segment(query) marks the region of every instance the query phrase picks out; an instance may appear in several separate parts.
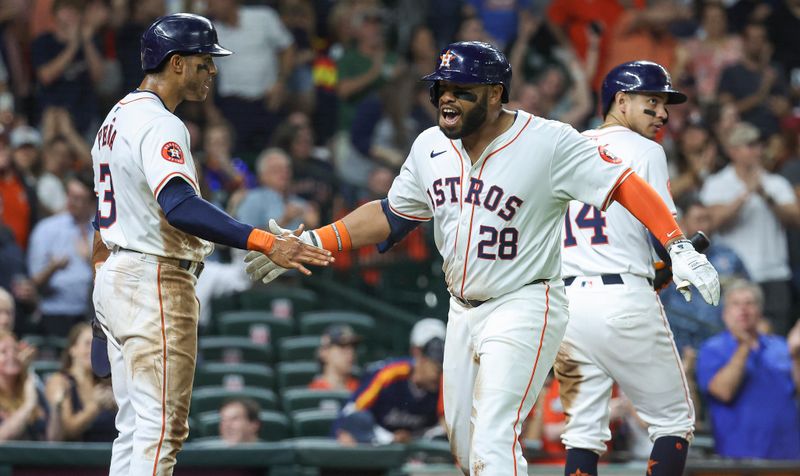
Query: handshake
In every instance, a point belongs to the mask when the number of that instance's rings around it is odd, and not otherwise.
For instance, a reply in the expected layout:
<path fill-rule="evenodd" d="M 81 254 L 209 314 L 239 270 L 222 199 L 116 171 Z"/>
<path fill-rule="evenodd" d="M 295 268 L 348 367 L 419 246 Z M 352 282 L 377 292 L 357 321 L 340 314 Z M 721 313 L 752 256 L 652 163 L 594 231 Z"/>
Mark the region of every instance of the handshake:
<path fill-rule="evenodd" d="M 280 227 L 274 219 L 269 220 L 269 231 L 280 238 L 294 237 L 290 241 L 298 242 L 298 248 L 305 253 L 295 257 L 283 256 L 277 248 L 267 256 L 259 251 L 250 251 L 243 260 L 247 263 L 246 271 L 252 281 L 262 281 L 265 285 L 290 269 L 295 268 L 307 275 L 312 273 L 301 264 L 294 261 L 298 260 L 306 263 L 326 266 L 335 259 L 330 256 L 330 252 L 323 249 L 316 244 L 321 241 L 312 239 L 313 231 L 303 231 L 303 225 L 292 231 Z"/>

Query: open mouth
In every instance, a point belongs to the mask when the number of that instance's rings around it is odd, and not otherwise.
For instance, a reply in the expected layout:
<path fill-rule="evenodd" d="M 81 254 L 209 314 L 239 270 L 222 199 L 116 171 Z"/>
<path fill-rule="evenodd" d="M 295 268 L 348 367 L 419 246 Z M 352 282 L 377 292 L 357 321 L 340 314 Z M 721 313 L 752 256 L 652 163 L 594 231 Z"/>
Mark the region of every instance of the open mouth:
<path fill-rule="evenodd" d="M 441 116 L 445 125 L 452 126 L 456 124 L 460 118 L 461 114 L 458 110 L 449 106 L 443 106 L 441 109 Z"/>

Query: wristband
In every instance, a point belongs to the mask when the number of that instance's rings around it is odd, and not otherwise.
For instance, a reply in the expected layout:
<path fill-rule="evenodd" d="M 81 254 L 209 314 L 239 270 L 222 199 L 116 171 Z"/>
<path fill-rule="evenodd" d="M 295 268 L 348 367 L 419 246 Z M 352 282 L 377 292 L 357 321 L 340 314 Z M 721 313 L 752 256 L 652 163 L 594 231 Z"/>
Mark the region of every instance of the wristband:
<path fill-rule="evenodd" d="M 684 238 L 677 240 L 670 244 L 667 252 L 671 252 L 677 245 L 679 250 L 682 249 L 686 248 L 686 244 L 687 245 L 693 249 L 695 249 L 694 248 L 691 241 L 685 238 Z"/>
<path fill-rule="evenodd" d="M 342 220 L 336 222 L 313 231 L 320 240 L 321 247 L 329 251 L 347 251 L 352 249 L 352 242 L 348 231 Z"/>
<path fill-rule="evenodd" d="M 259 251 L 265 254 L 271 253 L 276 237 L 272 234 L 260 229 L 254 228 L 248 237 L 247 242 L 247 249 L 252 250 Z"/>

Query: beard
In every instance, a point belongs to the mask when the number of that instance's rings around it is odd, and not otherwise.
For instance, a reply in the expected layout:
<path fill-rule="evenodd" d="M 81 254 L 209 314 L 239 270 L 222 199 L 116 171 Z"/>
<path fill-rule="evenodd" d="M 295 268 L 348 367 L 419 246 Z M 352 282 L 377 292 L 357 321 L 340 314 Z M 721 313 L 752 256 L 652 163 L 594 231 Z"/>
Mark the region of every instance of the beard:
<path fill-rule="evenodd" d="M 488 95 L 484 94 L 476 103 L 475 107 L 467 114 L 462 116 L 462 127 L 455 129 L 445 129 L 440 124 L 439 129 L 450 139 L 460 139 L 473 133 L 482 126 L 486 119 L 488 111 Z"/>
<path fill-rule="evenodd" d="M 204 101 L 206 98 L 209 92 L 204 86 L 205 80 L 198 77 L 194 77 L 189 80 L 185 86 L 186 93 L 185 94 L 185 99 L 189 101 Z"/>

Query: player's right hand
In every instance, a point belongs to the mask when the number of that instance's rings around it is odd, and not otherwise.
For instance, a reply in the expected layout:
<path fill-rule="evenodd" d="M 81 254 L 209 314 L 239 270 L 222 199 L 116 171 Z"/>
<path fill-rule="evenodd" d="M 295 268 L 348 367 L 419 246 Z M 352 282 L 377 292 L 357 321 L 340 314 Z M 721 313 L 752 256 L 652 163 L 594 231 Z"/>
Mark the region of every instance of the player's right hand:
<path fill-rule="evenodd" d="M 696 251 L 689 240 L 682 239 L 672 244 L 668 250 L 672 264 L 673 279 L 678 289 L 687 301 L 691 301 L 691 292 L 688 284 L 694 285 L 706 302 L 715 306 L 718 305 L 720 294 L 720 286 L 718 274 L 705 256 Z"/>
<path fill-rule="evenodd" d="M 285 234 L 283 235 L 277 235 L 272 248 L 267 255 L 270 260 L 277 265 L 289 269 L 296 269 L 306 275 L 310 275 L 311 271 L 306 268 L 303 264 L 309 264 L 321 266 L 326 266 L 335 260 L 329 251 L 304 242 L 298 236 L 291 234 Z M 296 231 L 302 233 L 302 224 Z"/>
<path fill-rule="evenodd" d="M 260 280 L 265 284 L 270 282 L 287 271 L 291 267 L 283 266 L 274 260 L 271 252 L 269 257 L 257 251 L 251 251 L 245 257 L 244 261 L 247 263 L 246 271 L 252 281 Z M 278 237 L 284 239 L 293 239 L 300 242 L 318 252 L 327 252 L 313 245 L 307 233 L 304 233 L 302 225 L 293 231 L 280 227 L 274 219 L 270 219 L 269 224 L 269 230 Z M 325 263 L 325 265 L 334 260 L 328 255 L 325 257 L 330 260 Z"/>

